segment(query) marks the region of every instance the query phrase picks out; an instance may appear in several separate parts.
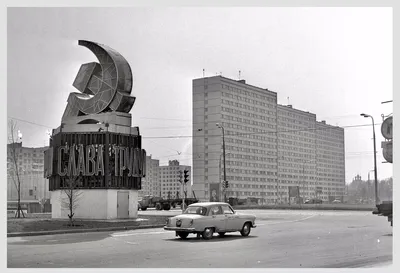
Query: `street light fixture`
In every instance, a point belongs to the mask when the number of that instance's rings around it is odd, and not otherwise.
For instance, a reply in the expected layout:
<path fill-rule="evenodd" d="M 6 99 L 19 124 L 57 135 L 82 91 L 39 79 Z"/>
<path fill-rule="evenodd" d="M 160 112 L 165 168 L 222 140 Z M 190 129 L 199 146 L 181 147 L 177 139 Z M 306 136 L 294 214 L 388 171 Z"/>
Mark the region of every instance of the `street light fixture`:
<path fill-rule="evenodd" d="M 367 114 L 362 113 L 360 115 L 366 118 L 370 117 L 372 119 L 373 137 L 374 156 L 374 168 L 375 186 L 375 202 L 377 206 L 380 203 L 378 195 L 377 172 L 376 154 L 376 146 L 375 131 L 374 126 L 375 128 L 374 120 L 372 116 Z"/>
<path fill-rule="evenodd" d="M 222 129 L 223 146 L 223 150 L 224 166 L 224 174 L 223 179 L 225 184 L 226 178 L 226 159 L 225 148 L 224 131 L 224 127 L 218 123 L 216 123 L 216 126 L 221 129 Z M 226 194 L 226 189 L 225 191 L 224 198 L 225 202 L 227 201 Z"/>

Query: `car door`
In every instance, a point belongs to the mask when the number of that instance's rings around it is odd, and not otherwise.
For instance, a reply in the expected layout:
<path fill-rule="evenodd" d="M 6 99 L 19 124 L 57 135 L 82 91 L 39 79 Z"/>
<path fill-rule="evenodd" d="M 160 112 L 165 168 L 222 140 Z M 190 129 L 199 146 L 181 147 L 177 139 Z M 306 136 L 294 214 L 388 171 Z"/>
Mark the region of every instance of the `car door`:
<path fill-rule="evenodd" d="M 221 205 L 222 210 L 226 219 L 226 230 L 229 231 L 236 231 L 241 229 L 242 227 L 242 221 L 237 213 L 236 215 L 234 211 L 229 205 Z"/>
<path fill-rule="evenodd" d="M 221 206 L 217 205 L 215 205 L 210 208 L 209 215 L 211 218 L 212 225 L 216 228 L 216 232 L 223 231 L 227 230 L 226 229 L 226 219 L 224 214 L 223 213 Z"/>

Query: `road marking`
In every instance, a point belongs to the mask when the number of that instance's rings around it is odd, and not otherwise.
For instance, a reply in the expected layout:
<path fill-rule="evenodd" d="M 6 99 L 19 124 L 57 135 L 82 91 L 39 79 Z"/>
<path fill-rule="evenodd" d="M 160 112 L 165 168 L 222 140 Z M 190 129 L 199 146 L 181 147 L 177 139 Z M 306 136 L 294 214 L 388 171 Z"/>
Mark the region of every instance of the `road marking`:
<path fill-rule="evenodd" d="M 161 231 L 159 232 L 147 232 L 137 233 L 139 232 L 135 233 L 129 233 L 115 234 L 110 235 L 113 237 L 121 237 L 130 236 L 141 235 L 158 234 L 162 234 L 169 233 L 169 231 Z"/>
<path fill-rule="evenodd" d="M 125 243 L 133 245 L 139 245 L 139 243 L 133 242 L 125 241 Z"/>
<path fill-rule="evenodd" d="M 288 223 L 301 221 L 306 220 L 313 217 L 318 216 L 316 215 L 313 215 L 303 218 L 295 220 L 286 221 L 276 222 L 262 224 L 258 224 L 256 223 L 257 226 L 272 225 L 277 224 Z"/>
<path fill-rule="evenodd" d="M 161 231 L 157 232 L 145 232 L 139 233 L 140 232 L 133 233 L 129 233 L 113 234 L 110 236 L 115 237 L 119 237 L 132 236 L 141 235 L 160 234 L 164 234 L 172 232 L 170 231 Z M 271 225 L 276 224 L 288 223 L 302 221 L 314 217 L 318 215 L 310 215 L 312 216 L 305 217 L 300 219 L 287 221 L 275 222 L 263 224 L 257 224 L 257 226 Z"/>

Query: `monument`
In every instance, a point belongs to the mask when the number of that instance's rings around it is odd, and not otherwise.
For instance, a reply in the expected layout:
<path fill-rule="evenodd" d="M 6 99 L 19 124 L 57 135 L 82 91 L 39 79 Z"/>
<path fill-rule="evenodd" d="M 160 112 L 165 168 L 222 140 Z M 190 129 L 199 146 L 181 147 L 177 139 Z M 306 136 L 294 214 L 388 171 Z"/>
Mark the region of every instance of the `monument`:
<path fill-rule="evenodd" d="M 135 97 L 131 96 L 131 92 L 133 84 L 131 68 L 124 57 L 110 47 L 90 41 L 79 40 L 78 44 L 87 48 L 95 54 L 99 62 L 91 62 L 81 66 L 73 85 L 79 92 L 71 93 L 59 127 L 52 131 L 49 148 L 45 153 L 45 177 L 49 179 L 49 189 L 51 193 L 52 218 L 68 218 L 69 211 L 68 206 L 72 207 L 71 203 L 64 206 L 67 201 L 72 201 L 71 192 L 79 193 L 79 198 L 74 199 L 74 218 L 97 219 L 137 218 L 137 210 L 138 192 L 141 188 L 141 178 L 145 176 L 146 170 L 146 152 L 142 148 L 141 137 L 138 127 L 131 127 L 131 116 L 130 111 L 135 101 Z"/>

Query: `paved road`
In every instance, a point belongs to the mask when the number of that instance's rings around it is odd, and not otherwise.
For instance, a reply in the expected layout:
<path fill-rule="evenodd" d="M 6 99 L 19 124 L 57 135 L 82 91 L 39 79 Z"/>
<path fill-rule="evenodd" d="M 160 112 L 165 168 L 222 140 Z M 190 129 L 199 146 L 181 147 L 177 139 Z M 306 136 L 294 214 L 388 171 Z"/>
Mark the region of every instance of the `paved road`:
<path fill-rule="evenodd" d="M 388 265 L 392 260 L 392 229 L 386 219 L 367 212 L 333 211 L 305 211 L 245 210 L 244 212 L 258 215 L 257 228 L 253 229 L 249 237 L 245 238 L 238 233 L 232 233 L 223 238 L 216 237 L 210 240 L 197 239 L 195 235 L 190 235 L 187 240 L 178 239 L 173 232 L 156 229 L 136 230 L 120 232 L 108 232 L 38 236 L 32 237 L 8 237 L 7 259 L 9 267 L 41 267 L 138 268 L 144 267 L 149 268 L 163 267 L 200 268 L 208 267 L 215 268 L 227 267 L 270 268 L 350 267 L 370 267 Z"/>

